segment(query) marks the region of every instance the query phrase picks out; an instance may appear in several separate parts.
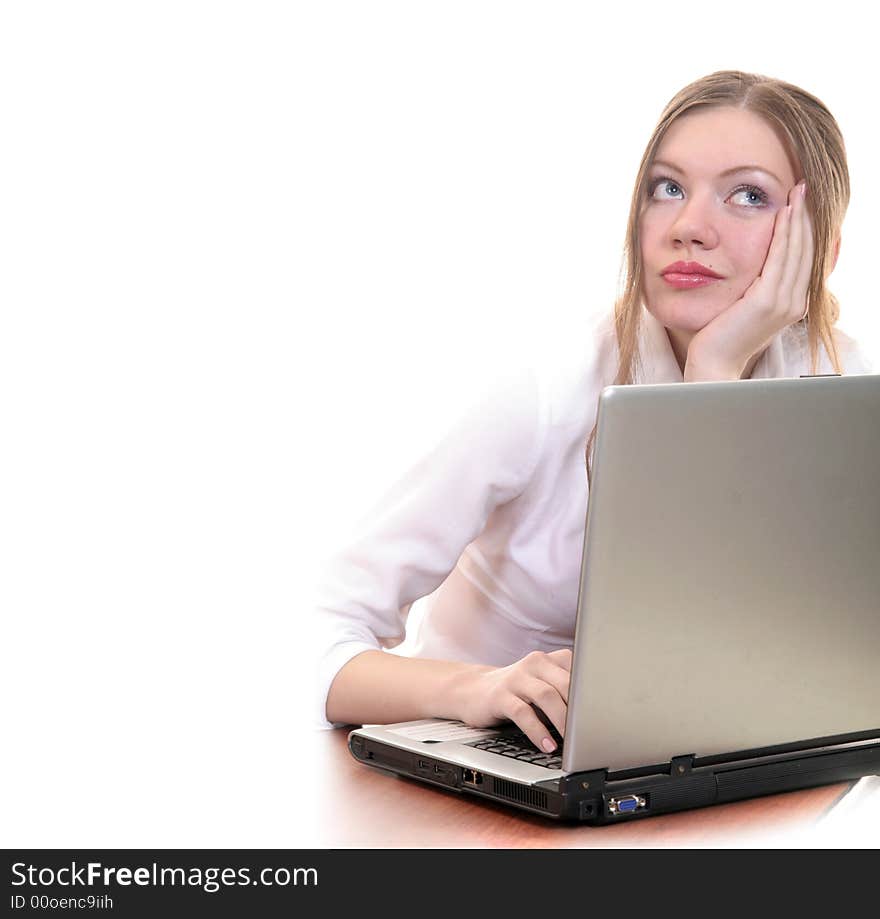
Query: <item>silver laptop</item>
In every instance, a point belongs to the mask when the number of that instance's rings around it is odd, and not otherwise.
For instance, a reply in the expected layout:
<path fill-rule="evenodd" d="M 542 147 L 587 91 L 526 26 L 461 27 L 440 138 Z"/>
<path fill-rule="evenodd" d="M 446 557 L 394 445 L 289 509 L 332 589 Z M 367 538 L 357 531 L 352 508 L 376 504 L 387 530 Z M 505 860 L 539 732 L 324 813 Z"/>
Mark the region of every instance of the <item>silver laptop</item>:
<path fill-rule="evenodd" d="M 348 746 L 358 761 L 461 793 L 486 797 L 550 817 L 606 823 L 880 773 L 880 375 L 827 376 L 707 383 L 609 386 L 600 397 L 593 481 L 587 512 L 566 729 L 561 756 L 538 751 L 514 726 L 479 730 L 441 719 L 352 730 Z"/>

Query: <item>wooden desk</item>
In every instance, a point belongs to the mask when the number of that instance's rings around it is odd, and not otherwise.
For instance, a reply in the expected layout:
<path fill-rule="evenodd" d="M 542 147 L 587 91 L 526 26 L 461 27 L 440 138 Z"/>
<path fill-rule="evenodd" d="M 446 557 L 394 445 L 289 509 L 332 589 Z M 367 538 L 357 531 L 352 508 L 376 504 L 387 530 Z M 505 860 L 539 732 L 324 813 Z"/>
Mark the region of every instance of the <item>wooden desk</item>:
<path fill-rule="evenodd" d="M 806 829 L 831 808 L 854 784 L 847 782 L 654 817 L 615 826 L 597 827 L 561 824 L 470 796 L 383 773 L 355 761 L 347 749 L 347 729 L 319 732 L 316 744 L 321 772 L 320 805 L 323 845 L 329 848 L 574 848 L 605 847 L 725 847 L 735 836 L 758 831 L 796 833 L 798 828 Z"/>

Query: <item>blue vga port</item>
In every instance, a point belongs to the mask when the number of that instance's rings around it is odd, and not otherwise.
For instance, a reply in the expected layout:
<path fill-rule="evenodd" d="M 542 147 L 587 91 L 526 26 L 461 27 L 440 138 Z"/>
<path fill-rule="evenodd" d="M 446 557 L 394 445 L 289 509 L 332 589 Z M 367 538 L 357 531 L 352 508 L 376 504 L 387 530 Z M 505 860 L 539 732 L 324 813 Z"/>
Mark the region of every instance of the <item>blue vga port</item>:
<path fill-rule="evenodd" d="M 646 808 L 647 802 L 644 797 L 637 795 L 627 795 L 618 797 L 610 797 L 606 798 L 606 802 L 609 814 L 613 816 L 621 816 L 633 813 Z"/>

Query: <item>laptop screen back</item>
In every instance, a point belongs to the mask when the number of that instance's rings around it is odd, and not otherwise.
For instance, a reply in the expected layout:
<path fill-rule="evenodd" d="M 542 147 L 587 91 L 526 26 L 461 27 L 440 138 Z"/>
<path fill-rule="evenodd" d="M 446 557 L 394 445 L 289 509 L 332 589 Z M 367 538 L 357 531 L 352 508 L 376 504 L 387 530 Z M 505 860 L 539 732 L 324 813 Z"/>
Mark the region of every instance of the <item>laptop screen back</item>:
<path fill-rule="evenodd" d="M 686 754 L 709 756 L 873 729 L 880 725 L 880 375 L 608 387 L 602 394 L 580 587 L 578 621 L 563 770 L 638 768 Z"/>

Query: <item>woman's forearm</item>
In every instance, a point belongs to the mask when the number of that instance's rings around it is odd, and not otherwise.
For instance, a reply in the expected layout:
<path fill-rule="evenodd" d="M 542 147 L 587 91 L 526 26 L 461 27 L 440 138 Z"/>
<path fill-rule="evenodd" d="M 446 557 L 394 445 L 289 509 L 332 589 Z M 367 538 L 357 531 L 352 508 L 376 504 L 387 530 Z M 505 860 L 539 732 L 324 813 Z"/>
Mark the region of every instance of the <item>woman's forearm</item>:
<path fill-rule="evenodd" d="M 330 722 L 358 724 L 372 723 L 385 724 L 434 717 L 462 720 L 466 698 L 474 676 L 495 669 L 481 665 L 403 657 L 377 650 L 363 652 L 353 658 L 341 668 L 331 685 L 326 704 L 326 717 Z"/>

